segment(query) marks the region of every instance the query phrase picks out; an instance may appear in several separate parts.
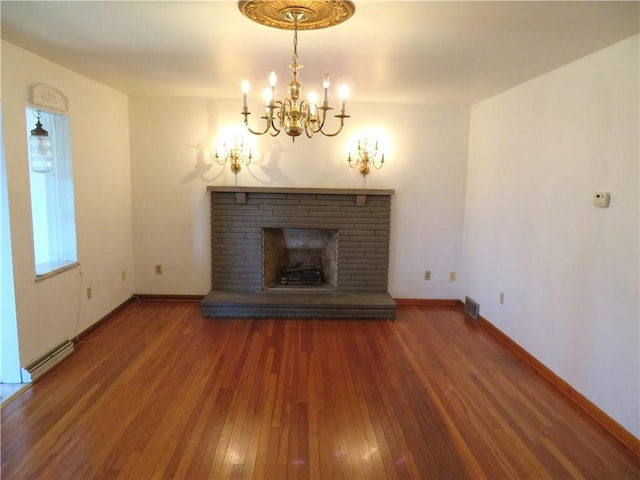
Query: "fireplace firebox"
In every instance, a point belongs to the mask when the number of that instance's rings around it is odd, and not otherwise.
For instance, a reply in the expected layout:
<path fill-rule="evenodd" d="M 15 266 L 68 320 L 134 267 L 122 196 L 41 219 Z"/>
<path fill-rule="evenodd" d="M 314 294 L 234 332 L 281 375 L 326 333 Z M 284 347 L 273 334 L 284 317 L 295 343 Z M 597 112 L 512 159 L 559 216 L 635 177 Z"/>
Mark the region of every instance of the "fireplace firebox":
<path fill-rule="evenodd" d="M 264 289 L 277 288 L 335 288 L 337 272 L 337 230 L 333 229 L 305 228 L 263 228 L 263 285 Z"/>

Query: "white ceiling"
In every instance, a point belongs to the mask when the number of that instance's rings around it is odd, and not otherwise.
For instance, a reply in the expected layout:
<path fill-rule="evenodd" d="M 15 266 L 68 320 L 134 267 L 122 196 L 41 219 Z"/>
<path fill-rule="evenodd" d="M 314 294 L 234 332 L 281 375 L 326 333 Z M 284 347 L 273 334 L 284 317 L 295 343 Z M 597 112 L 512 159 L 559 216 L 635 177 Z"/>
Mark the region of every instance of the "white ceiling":
<path fill-rule="evenodd" d="M 348 82 L 354 102 L 398 102 L 474 103 L 639 32 L 640 2 L 577 2 L 395 1 L 355 0 L 357 10 L 351 20 L 329 29 L 299 32 L 299 62 L 306 66 L 299 74 L 306 91 L 320 91 L 323 72 L 330 72 L 333 84 Z M 128 94 L 141 95 L 240 98 L 240 83 L 245 77 L 252 83 L 254 96 L 266 85 L 269 71 L 276 70 L 281 86 L 288 82 L 294 32 L 264 27 L 242 16 L 235 1 L 118 1 L 46 2 L 1 1 L 1 38 Z"/>

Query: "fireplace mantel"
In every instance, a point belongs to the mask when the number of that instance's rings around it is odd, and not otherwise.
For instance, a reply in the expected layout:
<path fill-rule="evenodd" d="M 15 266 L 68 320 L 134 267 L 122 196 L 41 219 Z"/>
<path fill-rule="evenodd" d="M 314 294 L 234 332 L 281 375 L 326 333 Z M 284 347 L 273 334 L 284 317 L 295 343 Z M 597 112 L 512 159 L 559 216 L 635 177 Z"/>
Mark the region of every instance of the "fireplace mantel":
<path fill-rule="evenodd" d="M 206 191 L 213 192 L 263 193 L 308 194 L 327 194 L 350 195 L 392 195 L 396 192 L 391 189 L 351 189 L 329 188 L 315 188 L 293 187 L 251 187 L 229 186 L 208 186 Z"/>
<path fill-rule="evenodd" d="M 236 204 L 246 204 L 247 200 L 247 194 L 263 194 L 261 193 L 276 194 L 305 195 L 346 195 L 353 196 L 358 207 L 364 206 L 366 203 L 367 196 L 391 196 L 396 192 L 393 190 L 369 189 L 345 189 L 323 188 L 282 187 L 250 187 L 208 186 L 206 190 L 210 192 L 229 193 L 235 193 Z"/>

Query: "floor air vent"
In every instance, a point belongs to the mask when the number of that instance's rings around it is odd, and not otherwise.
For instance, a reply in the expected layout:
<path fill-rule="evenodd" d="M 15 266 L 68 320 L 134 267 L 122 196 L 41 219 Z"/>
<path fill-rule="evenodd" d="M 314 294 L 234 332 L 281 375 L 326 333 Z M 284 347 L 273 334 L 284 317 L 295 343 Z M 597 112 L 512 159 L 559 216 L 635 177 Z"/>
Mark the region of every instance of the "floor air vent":
<path fill-rule="evenodd" d="M 52 349 L 52 350 L 34 361 L 25 367 L 25 368 L 31 376 L 32 380 L 33 381 L 71 354 L 74 350 L 74 345 L 70 340 L 66 340 Z"/>
<path fill-rule="evenodd" d="M 474 319 L 477 319 L 479 315 L 479 305 L 476 301 L 471 298 L 467 296 L 466 295 L 465 300 L 464 309 L 465 313 Z"/>

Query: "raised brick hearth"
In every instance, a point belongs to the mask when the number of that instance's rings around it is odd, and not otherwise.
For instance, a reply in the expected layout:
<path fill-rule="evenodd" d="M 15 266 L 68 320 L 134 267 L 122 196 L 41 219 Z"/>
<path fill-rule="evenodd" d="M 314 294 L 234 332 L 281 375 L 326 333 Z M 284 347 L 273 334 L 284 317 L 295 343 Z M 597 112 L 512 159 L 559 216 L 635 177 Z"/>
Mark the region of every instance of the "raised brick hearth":
<path fill-rule="evenodd" d="M 389 319 L 395 317 L 395 303 L 387 291 L 391 202 L 392 190 L 271 188 L 233 187 L 208 187 L 211 198 L 212 289 L 202 302 L 204 315 L 208 317 L 253 317 L 336 318 L 372 318 Z M 272 280 L 265 282 L 263 257 L 265 236 L 272 229 L 318 229 L 337 232 L 337 260 L 333 260 L 335 271 L 327 284 L 320 287 L 304 285 L 268 287 Z"/>

